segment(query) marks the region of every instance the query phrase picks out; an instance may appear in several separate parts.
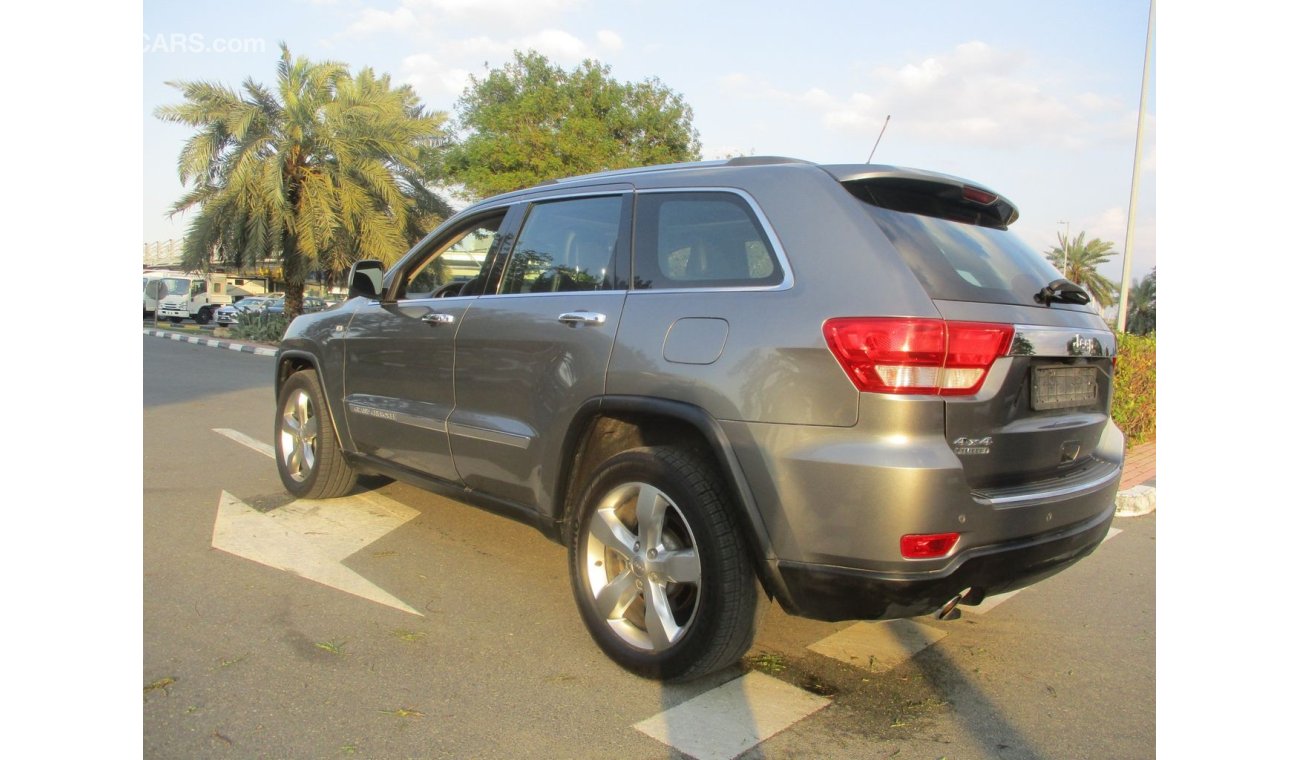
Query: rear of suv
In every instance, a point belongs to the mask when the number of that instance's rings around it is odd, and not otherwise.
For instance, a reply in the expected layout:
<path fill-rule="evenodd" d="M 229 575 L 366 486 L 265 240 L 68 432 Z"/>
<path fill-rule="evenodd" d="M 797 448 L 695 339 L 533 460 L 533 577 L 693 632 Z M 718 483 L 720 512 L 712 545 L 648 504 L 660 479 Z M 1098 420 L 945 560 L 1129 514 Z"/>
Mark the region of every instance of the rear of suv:
<path fill-rule="evenodd" d="M 824 620 L 879 620 L 930 614 L 952 618 L 956 607 L 1039 581 L 1091 553 L 1110 528 L 1124 442 L 1110 415 L 1115 339 L 1082 293 L 1007 229 L 1019 212 L 989 188 L 946 175 L 879 165 L 819 165 L 791 159 L 749 158 L 603 173 L 554 182 L 482 201 L 445 222 L 385 274 L 377 261 L 355 264 L 345 305 L 293 321 L 277 355 L 276 459 L 287 490 L 302 498 L 346 495 L 360 472 L 387 474 L 523 520 L 568 547 L 576 604 L 596 644 L 625 668 L 650 677 L 685 680 L 733 664 L 751 645 L 762 596 L 772 597 L 789 613 Z"/>

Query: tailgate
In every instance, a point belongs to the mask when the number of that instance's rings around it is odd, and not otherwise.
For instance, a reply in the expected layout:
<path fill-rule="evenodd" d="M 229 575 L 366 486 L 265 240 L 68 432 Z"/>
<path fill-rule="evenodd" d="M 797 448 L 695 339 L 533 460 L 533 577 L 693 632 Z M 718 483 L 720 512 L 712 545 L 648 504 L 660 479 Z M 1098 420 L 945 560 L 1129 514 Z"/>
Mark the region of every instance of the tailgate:
<path fill-rule="evenodd" d="M 971 489 L 1002 489 L 1049 483 L 1081 477 L 1103 465 L 1092 457 L 1108 422 L 1114 374 L 1115 337 L 1109 330 L 1074 327 L 1017 324 L 1009 356 L 997 360 L 981 392 L 974 397 L 950 398 L 945 401 L 945 429 L 950 444 L 962 463 Z"/>

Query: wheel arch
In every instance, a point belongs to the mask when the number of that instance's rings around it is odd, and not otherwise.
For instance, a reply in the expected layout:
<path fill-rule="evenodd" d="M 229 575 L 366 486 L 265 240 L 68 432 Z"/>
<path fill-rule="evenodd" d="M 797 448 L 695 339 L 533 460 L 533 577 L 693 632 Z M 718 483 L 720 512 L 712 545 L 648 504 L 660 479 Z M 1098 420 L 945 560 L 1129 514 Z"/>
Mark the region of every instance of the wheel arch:
<path fill-rule="evenodd" d="M 727 490 L 735 516 L 744 533 L 754 566 L 765 591 L 785 605 L 790 596 L 775 567 L 770 538 L 745 475 L 726 433 L 714 418 L 701 408 L 682 402 L 638 396 L 606 396 L 591 400 L 582 406 L 568 429 L 557 468 L 554 493 L 554 537 L 568 545 L 582 487 L 599 464 L 621 451 L 642 446 L 673 445 L 686 447 L 715 466 Z"/>
<path fill-rule="evenodd" d="M 281 389 L 290 376 L 297 372 L 307 370 L 315 372 L 320 382 L 323 392 L 325 405 L 341 448 L 347 453 L 353 450 L 352 443 L 346 417 L 335 410 L 334 397 L 331 391 L 333 387 L 321 371 L 318 357 L 307 351 L 296 349 L 285 349 L 278 352 L 275 359 L 276 363 L 273 392 L 278 404 Z"/>

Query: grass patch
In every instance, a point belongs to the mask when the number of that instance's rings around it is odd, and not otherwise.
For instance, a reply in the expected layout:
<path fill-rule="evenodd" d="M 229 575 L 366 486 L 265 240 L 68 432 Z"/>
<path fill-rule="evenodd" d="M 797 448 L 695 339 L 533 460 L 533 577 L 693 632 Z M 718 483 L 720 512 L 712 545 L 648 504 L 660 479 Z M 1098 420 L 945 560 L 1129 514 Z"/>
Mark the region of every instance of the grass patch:
<path fill-rule="evenodd" d="M 259 342 L 272 343 L 280 343 L 288 326 L 289 320 L 283 315 L 271 315 L 259 313 L 253 314 L 245 314 L 240 315 L 240 323 L 231 327 L 231 336 L 237 339 Z"/>
<path fill-rule="evenodd" d="M 325 651 L 341 656 L 345 654 L 344 649 L 346 645 L 346 641 L 340 642 L 327 641 L 325 642 L 315 642 L 314 646 Z"/>
<path fill-rule="evenodd" d="M 751 663 L 754 668 L 770 675 L 774 675 L 780 673 L 785 670 L 787 666 L 784 660 L 780 655 L 772 653 L 764 653 L 752 659 Z"/>

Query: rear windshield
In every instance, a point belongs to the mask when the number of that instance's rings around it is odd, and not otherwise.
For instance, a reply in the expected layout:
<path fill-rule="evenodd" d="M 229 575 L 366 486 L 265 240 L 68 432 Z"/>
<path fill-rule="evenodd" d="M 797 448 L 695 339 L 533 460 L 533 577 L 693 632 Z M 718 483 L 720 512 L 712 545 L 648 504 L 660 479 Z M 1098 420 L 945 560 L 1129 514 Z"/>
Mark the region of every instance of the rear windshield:
<path fill-rule="evenodd" d="M 1033 298 L 1045 285 L 1061 276 L 1046 260 L 1044 254 L 1035 252 L 1010 231 L 885 209 L 862 201 L 862 206 L 886 234 L 933 299 L 1029 305 L 1038 305 Z"/>

